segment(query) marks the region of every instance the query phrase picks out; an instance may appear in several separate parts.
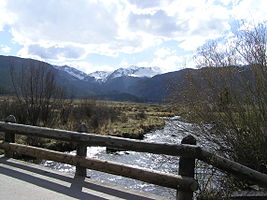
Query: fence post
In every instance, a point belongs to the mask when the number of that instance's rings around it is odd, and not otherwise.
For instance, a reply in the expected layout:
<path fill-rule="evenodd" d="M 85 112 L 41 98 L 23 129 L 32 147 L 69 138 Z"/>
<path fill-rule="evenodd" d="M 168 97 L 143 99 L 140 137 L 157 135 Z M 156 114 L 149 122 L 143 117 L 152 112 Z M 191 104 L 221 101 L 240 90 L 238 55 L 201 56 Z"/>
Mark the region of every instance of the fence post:
<path fill-rule="evenodd" d="M 182 176 L 190 177 L 194 178 L 195 164 L 195 158 L 189 157 L 180 157 L 179 166 L 179 170 L 178 174 Z M 176 199 L 179 200 L 192 200 L 193 198 L 193 192 L 191 191 L 180 191 L 178 187 Z M 192 135 L 188 135 L 182 139 L 181 144 L 185 144 L 196 145 L 196 139 Z"/>
<path fill-rule="evenodd" d="M 81 143 L 78 143 L 77 146 L 77 156 L 86 157 L 87 153 L 87 146 Z M 82 167 L 78 165 L 76 167 L 76 175 L 79 176 L 86 177 L 86 168 L 84 167 Z M 88 131 L 87 126 L 83 123 L 79 125 L 77 129 L 78 132 L 86 132 Z"/>
<path fill-rule="evenodd" d="M 6 131 L 5 134 L 5 136 L 4 141 L 10 143 L 14 143 L 15 141 L 15 134 L 11 132 Z M 5 120 L 6 123 L 16 123 L 16 120 L 15 116 L 11 115 L 9 115 Z M 9 150 L 10 151 L 5 151 L 5 157 L 10 158 L 12 158 L 14 156 L 14 152 L 13 152 Z"/>

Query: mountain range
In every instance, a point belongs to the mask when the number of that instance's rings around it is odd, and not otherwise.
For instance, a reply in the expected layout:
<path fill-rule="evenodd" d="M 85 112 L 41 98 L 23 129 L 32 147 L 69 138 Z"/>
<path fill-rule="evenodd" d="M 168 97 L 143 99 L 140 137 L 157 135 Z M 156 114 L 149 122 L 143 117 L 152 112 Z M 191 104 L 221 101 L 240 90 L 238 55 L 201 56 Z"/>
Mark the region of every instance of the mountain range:
<path fill-rule="evenodd" d="M 58 66 L 54 65 L 53 67 L 58 70 L 63 71 L 68 73 L 72 76 L 80 80 L 90 80 L 94 79 L 97 82 L 103 83 L 116 78 L 125 77 L 137 77 L 141 78 L 144 77 L 148 77 L 150 78 L 156 75 L 161 73 L 159 68 L 157 67 L 145 67 L 131 66 L 126 68 L 122 68 L 116 69 L 117 70 L 111 72 L 107 71 L 98 71 L 88 74 L 85 73 L 72 67 L 66 66 Z"/>
<path fill-rule="evenodd" d="M 178 71 L 166 73 L 161 73 L 159 68 L 155 67 L 146 67 L 131 66 L 127 68 L 120 68 L 112 72 L 98 71 L 93 73 L 87 74 L 72 67 L 68 66 L 57 66 L 36 60 L 9 56 L 0 56 L 0 94 L 9 94 L 13 91 L 10 73 L 10 69 L 18 70 L 27 65 L 41 65 L 53 70 L 57 83 L 66 89 L 66 92 L 69 97 L 78 98 L 85 98 L 92 97 L 105 100 L 125 101 L 142 102 L 152 102 L 161 103 L 166 101 L 175 91 L 176 98 L 180 99 L 184 98 L 183 91 L 186 91 L 190 87 L 189 74 L 201 85 L 205 87 L 206 83 L 201 78 L 201 73 L 208 70 L 214 74 L 210 76 L 216 77 L 221 69 L 209 69 L 205 68 L 197 69 L 183 69 Z M 233 85 L 235 85 L 236 78 L 234 77 L 228 82 L 233 82 Z M 236 71 L 240 70 L 238 67 L 235 67 Z"/>
<path fill-rule="evenodd" d="M 156 67 L 145 67 L 131 66 L 127 68 L 120 68 L 112 72 L 98 71 L 93 73 L 87 74 L 75 68 L 68 66 L 60 66 L 52 65 L 37 60 L 21 58 L 12 56 L 0 56 L 0 93 L 9 93 L 12 89 L 12 83 L 10 75 L 10 71 L 11 67 L 16 70 L 18 70 L 22 67 L 30 64 L 37 65 L 42 65 L 45 67 L 52 68 L 56 75 L 56 79 L 59 85 L 66 88 L 68 94 L 77 98 L 84 98 L 93 96 L 97 98 L 108 100 L 128 101 L 145 102 L 143 101 L 159 102 L 163 102 L 162 94 L 165 88 L 161 86 L 161 90 L 155 89 L 159 87 L 157 83 L 150 85 L 162 76 L 165 74 L 161 74 L 160 69 Z M 156 92 L 150 97 L 149 92 L 144 92 L 144 88 L 146 88 L 149 84 L 150 90 Z"/>

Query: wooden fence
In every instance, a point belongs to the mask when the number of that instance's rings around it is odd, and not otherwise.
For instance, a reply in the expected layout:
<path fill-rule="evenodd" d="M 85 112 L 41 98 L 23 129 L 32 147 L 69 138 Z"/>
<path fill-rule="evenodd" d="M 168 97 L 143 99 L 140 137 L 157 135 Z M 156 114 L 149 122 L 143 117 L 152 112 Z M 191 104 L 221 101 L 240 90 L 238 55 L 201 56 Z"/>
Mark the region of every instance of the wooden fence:
<path fill-rule="evenodd" d="M 193 194 L 198 188 L 197 180 L 194 179 L 195 163 L 195 159 L 199 159 L 224 171 L 232 174 L 240 178 L 244 178 L 253 182 L 263 187 L 267 188 L 267 175 L 261 173 L 242 165 L 207 151 L 196 145 L 196 139 L 192 136 L 183 137 L 181 144 L 174 144 L 147 142 L 111 136 L 104 136 L 86 133 L 87 129 L 85 125 L 81 124 L 76 132 L 72 131 L 61 130 L 27 125 L 17 124 L 14 116 L 9 116 L 5 122 L 0 122 L 0 132 L 5 132 L 5 138 L 0 144 L 0 148 L 5 150 L 5 156 L 10 157 L 15 153 L 21 154 L 43 159 L 70 164 L 76 166 L 76 174 L 80 176 L 86 176 L 86 169 L 91 169 L 103 172 L 127 177 L 166 187 L 177 189 L 177 200 L 188 200 L 193 198 Z M 177 175 L 165 173 L 143 168 L 131 166 L 119 163 L 91 158 L 86 157 L 86 152 L 87 146 L 103 146 L 111 148 L 115 148 L 140 152 L 145 152 L 157 154 L 162 154 L 176 156 L 180 156 L 179 165 L 179 171 Z M 30 136 L 34 136 L 59 140 L 64 141 L 74 142 L 78 144 L 77 151 L 77 155 L 72 155 L 56 151 L 30 146 L 15 143 L 15 134 Z"/>

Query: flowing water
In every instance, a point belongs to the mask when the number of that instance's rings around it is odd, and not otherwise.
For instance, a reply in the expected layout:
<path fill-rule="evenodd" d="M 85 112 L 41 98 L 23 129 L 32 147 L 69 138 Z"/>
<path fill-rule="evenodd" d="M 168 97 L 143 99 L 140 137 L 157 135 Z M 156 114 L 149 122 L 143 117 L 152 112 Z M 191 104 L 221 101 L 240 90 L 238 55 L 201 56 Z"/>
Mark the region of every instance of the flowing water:
<path fill-rule="evenodd" d="M 95 158 L 127 164 L 133 166 L 137 166 L 169 173 L 177 174 L 178 168 L 178 157 L 169 156 L 152 154 L 148 153 L 142 153 L 130 151 L 119 151 L 115 153 L 107 153 L 105 147 L 87 147 L 87 156 L 90 157 Z M 135 180 L 118 176 L 108 174 L 91 170 L 87 170 L 87 176 L 91 177 L 94 180 L 113 184 L 136 190 L 141 190 L 145 192 L 151 193 L 167 197 L 175 197 L 176 191 L 174 190 L 158 186 Z M 145 135 L 144 141 L 154 142 L 169 143 L 180 144 L 182 138 L 190 133 L 194 132 L 194 125 L 180 121 L 178 116 L 172 118 L 168 118 L 165 127 L 161 130 L 157 130 L 152 132 Z M 43 165 L 53 169 L 68 173 L 75 173 L 75 167 L 67 164 L 58 163 L 51 161 L 43 161 L 42 164 Z M 70 154 L 74 154 L 77 152 L 74 151 Z"/>

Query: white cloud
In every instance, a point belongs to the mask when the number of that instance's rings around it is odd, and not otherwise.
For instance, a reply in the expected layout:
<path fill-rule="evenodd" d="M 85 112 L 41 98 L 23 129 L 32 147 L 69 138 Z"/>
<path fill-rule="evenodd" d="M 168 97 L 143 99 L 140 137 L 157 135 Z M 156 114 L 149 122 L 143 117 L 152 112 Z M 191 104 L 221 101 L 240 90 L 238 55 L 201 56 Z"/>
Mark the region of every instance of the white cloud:
<path fill-rule="evenodd" d="M 13 23 L 15 20 L 15 15 L 11 13 L 6 10 L 6 1 L 4 0 L 0 0 L 0 31 L 2 31 L 5 25 L 7 25 Z"/>
<path fill-rule="evenodd" d="M 138 2 L 139 8 L 145 8 L 146 12 L 143 13 L 137 12 L 129 14 L 129 28 L 133 31 L 139 31 L 151 34 L 154 37 L 164 37 L 164 39 L 175 40 L 182 42 L 179 47 L 185 50 L 194 50 L 205 42 L 206 40 L 218 38 L 226 34 L 230 29 L 229 22 L 231 11 L 228 7 L 225 7 L 223 3 L 219 4 L 215 1 L 198 0 L 198 1 L 191 0 L 185 1 L 176 1 L 171 0 L 167 1 L 156 1 L 150 4 L 145 1 L 142 3 L 138 1 L 131 1 L 137 4 Z"/>
<path fill-rule="evenodd" d="M 130 65 L 126 60 L 122 60 L 119 64 L 118 66 L 122 68 L 124 68 L 128 66 L 130 66 Z"/>
<path fill-rule="evenodd" d="M 116 7 L 112 7 L 107 8 L 103 3 L 99 2 L 80 0 L 73 1 L 73 3 L 64 0 L 50 1 L 34 0 L 22 1 L 19 0 L 15 1 L 7 1 L 7 8 L 12 12 L 16 14 L 18 18 L 13 26 L 13 32 L 21 35 L 33 42 L 41 42 L 43 39 L 51 42 L 72 42 L 86 44 L 104 43 L 113 38 L 116 34 L 117 26 L 118 26 L 114 20 L 114 13 L 116 13 Z M 22 38 L 15 38 L 19 43 Z"/>
<path fill-rule="evenodd" d="M 9 53 L 11 50 L 12 49 L 8 46 L 2 45 L 0 47 L 1 51 L 5 53 Z"/>
<path fill-rule="evenodd" d="M 12 1 L 6 1 L 8 11 L 16 16 L 16 20 L 12 25 L 12 33 L 14 36 L 14 40 L 23 45 L 30 45 L 37 42 L 40 46 L 44 46 L 44 43 L 49 43 L 53 46 L 58 45 L 64 46 L 64 43 L 75 43 L 84 46 L 87 50 L 99 52 L 95 46 L 100 44 L 103 49 L 101 53 L 114 54 L 110 51 L 133 53 L 155 45 L 155 41 L 160 41 L 161 36 L 171 39 L 186 39 L 195 34 L 204 34 L 208 31 L 215 33 L 221 32 L 222 29 L 227 28 L 224 20 L 227 20 L 227 10 L 219 6 L 210 5 L 206 2 L 202 0 L 187 3 L 174 1 L 147 1 L 131 0 L 131 4 L 124 0 L 114 0 L 104 1 L 96 0 L 92 1 L 86 0 L 66 1 L 64 0 L 52 1 L 30 0 L 26 1 L 14 0 Z M 132 4 L 137 5 L 141 9 L 153 8 L 155 10 L 151 13 L 144 12 L 139 14 Z M 148 37 L 151 42 L 146 42 Z"/>
<path fill-rule="evenodd" d="M 120 23 L 118 23 L 118 19 L 123 20 L 117 16 L 117 15 L 123 12 L 123 8 L 124 4 L 118 4 L 123 1 L 91 1 L 85 0 L 67 1 L 63 0 L 53 1 L 30 0 L 26 1 L 7 1 L 7 8 L 9 11 L 17 16 L 17 19 L 12 25 L 11 31 L 16 42 L 25 46 L 36 44 L 43 47 L 47 44 L 51 46 L 62 46 L 62 51 L 66 51 L 63 47 L 70 43 L 81 46 L 87 53 L 91 52 L 108 55 L 114 55 L 115 51 L 128 51 L 131 46 L 133 51 L 136 46 L 140 46 L 136 38 L 127 38 L 120 39 L 119 30 Z"/>
<path fill-rule="evenodd" d="M 143 9 L 147 8 L 151 8 L 158 7 L 160 5 L 162 1 L 160 0 L 129 0 L 130 2 L 131 3 L 135 5 L 139 8 Z"/>
<path fill-rule="evenodd" d="M 258 1 L 252 0 L 243 0 L 236 3 L 235 4 L 232 11 L 232 15 L 235 19 L 240 20 L 245 20 L 249 22 L 254 24 L 258 22 L 263 22 L 267 20 L 267 14 L 266 10 L 267 6 L 267 1 L 265 0 L 256 0 Z"/>
<path fill-rule="evenodd" d="M 176 22 L 175 18 L 172 17 L 167 15 L 167 13 L 162 10 L 158 10 L 153 14 L 137 14 L 131 13 L 129 16 L 129 26 L 132 31 L 143 31 L 152 34 L 152 35 L 170 37 L 177 31 L 178 31 L 180 27 L 179 26 Z"/>
<path fill-rule="evenodd" d="M 199 36 L 193 36 L 189 39 L 187 39 L 180 43 L 179 46 L 181 48 L 188 51 L 192 51 L 196 50 L 196 49 L 204 44 L 207 39 L 207 38 Z M 212 39 L 214 38 L 210 38 L 208 39 Z"/>
<path fill-rule="evenodd" d="M 148 67 L 155 66 L 160 67 L 160 68 L 164 73 L 173 71 L 177 71 L 184 68 L 194 68 L 195 66 L 195 65 L 192 60 L 192 57 L 189 55 L 185 56 L 169 55 L 168 56 L 162 57 L 155 57 L 152 61 L 148 61 L 138 62 L 137 65 L 140 66 Z"/>
<path fill-rule="evenodd" d="M 140 52 L 146 48 L 156 45 L 162 41 L 149 35 L 151 34 L 134 32 L 128 29 L 128 18 L 131 8 L 126 0 L 102 1 L 96 0 L 90 1 L 86 0 L 68 1 L 63 0 L 53 1 L 30 0 L 26 1 L 12 0 L 14 1 L 6 1 L 9 13 L 16 15 L 16 21 L 12 22 L 11 31 L 15 41 L 25 47 L 18 55 L 24 55 L 32 58 L 34 53 L 39 57 L 47 59 L 50 58 L 63 58 L 64 55 L 68 60 L 70 55 L 68 54 L 70 45 L 77 46 L 84 49 L 85 54 L 93 53 L 110 56 L 117 56 L 119 52 L 130 53 Z M 62 51 L 61 56 L 57 56 L 60 50 Z M 57 55 L 53 56 L 55 50 Z"/>
<path fill-rule="evenodd" d="M 51 46 L 47 47 L 41 46 L 38 44 L 31 44 L 20 51 L 19 54 L 21 54 L 26 53 L 26 54 L 40 57 L 41 59 L 48 60 L 76 59 L 80 59 L 84 56 L 85 52 L 83 48 L 76 46 L 72 45 L 62 46 L 57 45 L 55 46 Z"/>
<path fill-rule="evenodd" d="M 160 57 L 158 58 L 163 58 L 170 55 L 175 54 L 175 51 L 170 49 L 171 48 L 160 48 L 158 49 L 154 52 L 155 56 Z"/>

